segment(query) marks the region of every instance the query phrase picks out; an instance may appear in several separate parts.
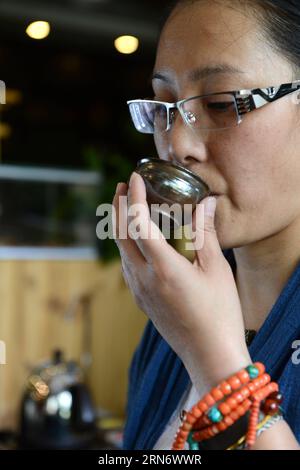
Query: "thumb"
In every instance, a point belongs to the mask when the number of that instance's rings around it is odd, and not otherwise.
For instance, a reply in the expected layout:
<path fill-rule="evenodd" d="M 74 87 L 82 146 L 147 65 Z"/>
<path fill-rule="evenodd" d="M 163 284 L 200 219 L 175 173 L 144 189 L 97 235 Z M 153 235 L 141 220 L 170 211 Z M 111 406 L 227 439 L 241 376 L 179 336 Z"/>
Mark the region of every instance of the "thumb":
<path fill-rule="evenodd" d="M 194 213 L 193 220 L 194 240 L 193 240 L 196 257 L 201 266 L 207 266 L 215 256 L 223 255 L 217 236 L 215 225 L 215 217 L 217 202 L 217 197 L 207 197 L 198 205 Z"/>

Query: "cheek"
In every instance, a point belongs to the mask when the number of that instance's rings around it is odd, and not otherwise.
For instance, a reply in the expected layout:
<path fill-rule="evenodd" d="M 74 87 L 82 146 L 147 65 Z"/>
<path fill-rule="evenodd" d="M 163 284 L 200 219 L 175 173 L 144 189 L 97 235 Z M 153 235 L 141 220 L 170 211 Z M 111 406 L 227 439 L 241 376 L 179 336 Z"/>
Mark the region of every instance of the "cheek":
<path fill-rule="evenodd" d="M 262 125 L 244 126 L 243 133 L 237 132 L 216 145 L 212 151 L 214 155 L 218 155 L 214 162 L 227 183 L 228 195 L 219 211 L 220 216 L 217 221 L 217 227 L 220 231 L 220 238 L 227 241 L 227 246 L 232 244 L 228 242 L 234 232 L 236 237 L 235 244 L 249 243 L 270 235 L 284 228 L 300 214 L 300 157 L 297 151 L 300 145 L 300 139 L 296 132 L 292 132 L 293 124 L 285 121 L 284 125 L 270 126 Z M 230 233 L 228 227 L 236 229 Z"/>
<path fill-rule="evenodd" d="M 263 201 L 276 199 L 276 194 L 286 193 L 290 185 L 294 189 L 299 186 L 300 166 L 297 149 L 300 143 L 300 139 L 293 130 L 294 126 L 291 118 L 287 116 L 286 120 L 278 119 L 269 120 L 270 124 L 266 124 L 267 118 L 245 121 L 240 128 L 225 139 L 219 141 L 212 152 L 216 155 L 215 162 L 228 184 L 228 188 L 232 196 L 245 203 L 247 200 L 253 201 L 255 206 Z"/>

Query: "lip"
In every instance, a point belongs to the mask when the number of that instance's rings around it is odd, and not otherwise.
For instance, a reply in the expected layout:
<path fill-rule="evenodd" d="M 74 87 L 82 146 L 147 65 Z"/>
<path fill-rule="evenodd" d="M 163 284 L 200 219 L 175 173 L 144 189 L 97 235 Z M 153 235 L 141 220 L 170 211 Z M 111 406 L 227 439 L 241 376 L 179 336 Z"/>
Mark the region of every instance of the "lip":
<path fill-rule="evenodd" d="M 209 188 L 213 187 L 213 184 L 211 187 L 210 185 L 207 178 L 201 175 L 198 171 L 193 169 L 193 167 L 185 167 L 185 168 L 193 173 L 201 179 Z M 211 189 L 210 190 L 207 196 L 211 196 L 218 197 L 222 196 L 222 194 L 218 192 Z"/>

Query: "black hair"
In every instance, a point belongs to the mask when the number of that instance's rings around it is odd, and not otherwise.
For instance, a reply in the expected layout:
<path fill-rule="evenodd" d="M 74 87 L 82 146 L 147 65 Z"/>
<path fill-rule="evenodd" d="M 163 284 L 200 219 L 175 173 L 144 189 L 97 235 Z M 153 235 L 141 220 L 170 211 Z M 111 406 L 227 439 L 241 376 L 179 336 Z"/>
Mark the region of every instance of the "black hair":
<path fill-rule="evenodd" d="M 290 62 L 295 74 L 300 70 L 300 0 L 231 0 L 232 5 L 236 5 L 245 6 L 253 12 L 261 25 L 266 39 L 271 47 L 282 55 Z M 175 9 L 181 6 L 195 3 L 202 0 L 179 0 L 170 2 L 162 19 L 161 26 L 162 27 Z"/>

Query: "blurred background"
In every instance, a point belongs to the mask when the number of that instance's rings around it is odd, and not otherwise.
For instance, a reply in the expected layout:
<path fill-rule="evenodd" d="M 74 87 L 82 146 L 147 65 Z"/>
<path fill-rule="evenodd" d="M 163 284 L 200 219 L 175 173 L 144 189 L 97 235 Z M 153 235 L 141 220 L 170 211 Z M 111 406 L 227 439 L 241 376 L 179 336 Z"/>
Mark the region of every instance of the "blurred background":
<path fill-rule="evenodd" d="M 101 241 L 96 238 L 96 209 L 99 204 L 112 201 L 117 182 L 126 181 L 142 156 L 156 156 L 152 136 L 138 135 L 130 121 L 126 100 L 151 96 L 150 79 L 154 62 L 159 28 L 167 1 L 156 0 L 0 0 L 0 79 L 6 84 L 6 103 L 0 105 L 0 362 L 0 448 L 119 448 L 122 442 L 129 364 L 146 322 L 145 315 L 137 309 L 122 277 L 120 260 L 114 241 Z"/>

